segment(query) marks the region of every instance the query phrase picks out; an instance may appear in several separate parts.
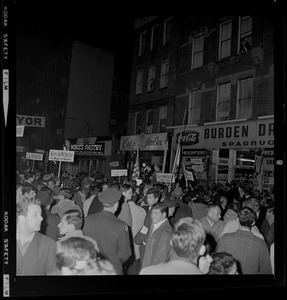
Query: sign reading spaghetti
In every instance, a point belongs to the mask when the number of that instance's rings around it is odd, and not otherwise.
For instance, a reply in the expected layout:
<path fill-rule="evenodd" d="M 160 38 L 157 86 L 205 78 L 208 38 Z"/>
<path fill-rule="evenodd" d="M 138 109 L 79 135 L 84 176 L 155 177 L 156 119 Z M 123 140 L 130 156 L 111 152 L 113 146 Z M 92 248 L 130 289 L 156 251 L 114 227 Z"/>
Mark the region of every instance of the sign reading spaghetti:
<path fill-rule="evenodd" d="M 72 151 L 58 150 L 53 150 L 51 149 L 49 153 L 49 160 L 56 161 L 70 162 L 74 162 L 74 153 L 76 152 Z"/>

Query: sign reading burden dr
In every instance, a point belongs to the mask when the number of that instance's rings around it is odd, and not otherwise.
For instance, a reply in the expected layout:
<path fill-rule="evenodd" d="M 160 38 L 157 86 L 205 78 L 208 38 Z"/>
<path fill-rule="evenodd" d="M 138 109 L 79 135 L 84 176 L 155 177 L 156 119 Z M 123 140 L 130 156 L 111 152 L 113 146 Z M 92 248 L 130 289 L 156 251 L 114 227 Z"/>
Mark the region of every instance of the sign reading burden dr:
<path fill-rule="evenodd" d="M 58 150 L 53 150 L 51 149 L 49 153 L 49 160 L 57 161 L 70 162 L 74 162 L 74 153 L 76 152 L 72 151 Z"/>

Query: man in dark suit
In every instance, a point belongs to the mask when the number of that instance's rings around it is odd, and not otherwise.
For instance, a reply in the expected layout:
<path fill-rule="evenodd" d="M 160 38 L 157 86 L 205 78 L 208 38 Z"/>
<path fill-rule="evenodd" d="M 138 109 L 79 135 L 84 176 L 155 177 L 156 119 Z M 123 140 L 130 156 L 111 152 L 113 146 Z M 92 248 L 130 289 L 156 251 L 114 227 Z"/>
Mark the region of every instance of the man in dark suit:
<path fill-rule="evenodd" d="M 103 210 L 95 214 L 88 215 L 85 219 L 83 230 L 84 234 L 96 240 L 101 254 L 112 263 L 118 275 L 123 275 L 123 268 L 122 264 L 128 260 L 131 254 L 131 242 L 130 242 L 128 225 L 114 215 L 118 208 L 119 202 L 121 198 L 121 192 L 115 188 L 108 188 L 99 195 L 99 199 L 103 204 Z"/>

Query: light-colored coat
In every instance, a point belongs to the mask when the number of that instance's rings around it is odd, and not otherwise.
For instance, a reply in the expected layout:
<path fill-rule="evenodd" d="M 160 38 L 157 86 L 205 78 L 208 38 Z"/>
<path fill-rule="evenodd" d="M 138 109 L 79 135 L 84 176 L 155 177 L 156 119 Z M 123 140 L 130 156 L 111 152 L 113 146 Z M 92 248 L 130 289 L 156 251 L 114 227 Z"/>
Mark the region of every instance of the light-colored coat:
<path fill-rule="evenodd" d="M 146 215 L 146 211 L 141 207 L 134 203 L 135 202 L 129 201 L 132 218 L 132 231 L 133 239 L 135 236 L 142 227 L 143 226 Z M 134 245 L 135 259 L 139 259 L 140 257 L 139 245 L 137 245 L 134 241 Z"/>

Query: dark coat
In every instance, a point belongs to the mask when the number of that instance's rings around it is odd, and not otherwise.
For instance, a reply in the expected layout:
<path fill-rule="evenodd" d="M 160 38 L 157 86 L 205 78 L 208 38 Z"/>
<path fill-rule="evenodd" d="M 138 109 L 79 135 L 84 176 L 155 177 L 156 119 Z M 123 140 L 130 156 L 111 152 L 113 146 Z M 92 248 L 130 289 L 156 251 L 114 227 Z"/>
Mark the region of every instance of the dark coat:
<path fill-rule="evenodd" d="M 161 224 L 159 228 L 157 228 L 154 232 L 149 235 L 146 246 L 143 262 L 142 267 L 148 267 L 146 266 L 156 265 L 160 263 L 165 262 L 168 260 L 170 252 L 170 246 L 171 248 L 170 242 L 172 230 L 172 228 L 167 219 L 166 220 L 166 221 Z"/>
<path fill-rule="evenodd" d="M 42 208 L 42 212 L 43 222 L 42 220 L 40 232 L 41 233 L 52 238 L 53 238 L 53 240 L 57 241 L 59 237 L 59 230 L 58 225 L 61 221 L 61 219 L 58 214 L 53 214 L 48 211 L 44 208 Z"/>
<path fill-rule="evenodd" d="M 191 207 L 186 204 L 181 201 L 183 200 L 177 200 L 178 205 L 173 216 L 169 219 L 171 226 L 174 227 L 175 223 L 180 219 L 186 217 L 193 217 L 193 215 Z"/>
<path fill-rule="evenodd" d="M 129 230 L 127 224 L 119 219 L 112 213 L 104 210 L 100 212 L 86 217 L 84 222 L 83 233 L 88 236 L 94 239 L 97 243 L 99 247 L 100 253 L 104 255 L 113 265 L 118 275 L 123 275 L 123 269 L 122 264 L 126 262 L 129 258 L 131 254 L 131 244 L 129 234 Z"/>
<path fill-rule="evenodd" d="M 140 245 L 139 249 L 141 261 L 142 263 L 144 257 L 145 249 L 150 228 L 152 223 L 151 214 L 151 210 L 148 210 L 147 208 L 146 213 L 147 213 L 145 218 L 143 227 L 146 227 L 148 232 L 144 233 L 144 230 L 141 229 L 135 236 L 134 239 L 134 243 L 138 245 Z M 148 207 L 147 205 L 146 207 Z"/>
<path fill-rule="evenodd" d="M 99 212 L 103 210 L 103 206 L 102 202 L 98 199 L 98 196 L 95 196 L 92 201 L 89 207 L 88 214 L 86 215 L 91 215 Z"/>

